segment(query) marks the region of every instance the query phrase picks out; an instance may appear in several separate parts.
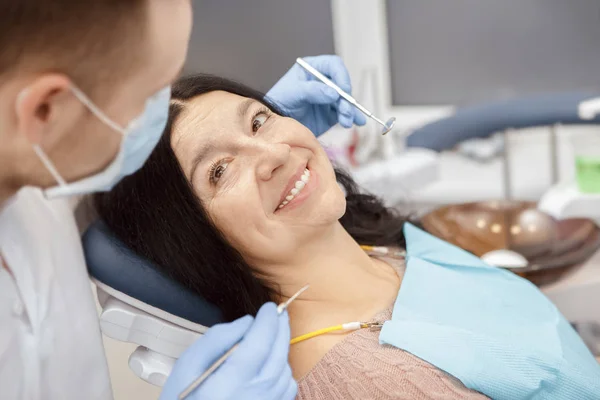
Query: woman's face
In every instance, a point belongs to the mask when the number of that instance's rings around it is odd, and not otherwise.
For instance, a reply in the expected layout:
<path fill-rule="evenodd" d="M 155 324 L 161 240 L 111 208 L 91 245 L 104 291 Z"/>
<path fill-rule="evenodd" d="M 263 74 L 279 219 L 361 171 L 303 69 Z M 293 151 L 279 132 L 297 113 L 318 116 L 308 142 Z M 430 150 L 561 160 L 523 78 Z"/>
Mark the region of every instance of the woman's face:
<path fill-rule="evenodd" d="M 195 98 L 186 103 L 184 112 L 178 117 L 173 129 L 171 144 L 186 176 L 216 226 L 230 243 L 251 263 L 282 263 L 294 256 L 304 243 L 317 238 L 335 224 L 345 211 L 345 197 L 336 181 L 333 168 L 324 151 L 310 130 L 295 120 L 274 114 L 260 102 L 223 91 L 215 91 Z"/>

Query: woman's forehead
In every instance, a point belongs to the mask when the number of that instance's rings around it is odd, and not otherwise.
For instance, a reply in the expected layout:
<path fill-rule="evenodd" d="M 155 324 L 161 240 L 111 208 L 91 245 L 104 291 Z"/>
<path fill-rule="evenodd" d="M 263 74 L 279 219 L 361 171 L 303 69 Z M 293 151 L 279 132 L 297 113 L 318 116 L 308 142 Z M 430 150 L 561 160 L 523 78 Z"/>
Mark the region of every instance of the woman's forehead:
<path fill-rule="evenodd" d="M 190 136 L 197 137 L 202 132 L 206 130 L 212 131 L 216 128 L 224 128 L 233 119 L 236 108 L 240 103 L 244 102 L 246 98 L 238 95 L 223 91 L 216 91 L 200 95 L 184 102 L 180 100 L 174 100 L 175 103 L 182 104 L 183 110 L 176 120 L 173 126 L 172 142 L 174 146 L 178 142 L 186 141 L 191 132 L 194 134 Z"/>
<path fill-rule="evenodd" d="M 184 111 L 177 122 L 182 126 L 191 125 L 198 125 L 205 121 L 209 121 L 214 119 L 227 118 L 231 113 L 235 112 L 236 107 L 247 98 L 238 95 L 223 91 L 216 91 L 201 95 L 186 101 L 184 107 Z"/>

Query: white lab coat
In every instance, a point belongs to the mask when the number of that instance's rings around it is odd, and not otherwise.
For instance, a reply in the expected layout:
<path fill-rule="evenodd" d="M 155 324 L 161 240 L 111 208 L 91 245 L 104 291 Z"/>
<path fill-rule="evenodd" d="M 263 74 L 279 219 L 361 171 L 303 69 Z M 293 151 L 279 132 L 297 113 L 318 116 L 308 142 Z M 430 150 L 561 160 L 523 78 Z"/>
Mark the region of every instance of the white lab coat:
<path fill-rule="evenodd" d="M 96 309 L 88 277 L 80 241 L 73 214 L 66 201 L 47 201 L 39 189 L 26 187 L 5 203 L 0 212 L 0 253 L 13 274 L 0 267 L 0 399 L 61 399 L 112 399 L 112 394 Z"/>

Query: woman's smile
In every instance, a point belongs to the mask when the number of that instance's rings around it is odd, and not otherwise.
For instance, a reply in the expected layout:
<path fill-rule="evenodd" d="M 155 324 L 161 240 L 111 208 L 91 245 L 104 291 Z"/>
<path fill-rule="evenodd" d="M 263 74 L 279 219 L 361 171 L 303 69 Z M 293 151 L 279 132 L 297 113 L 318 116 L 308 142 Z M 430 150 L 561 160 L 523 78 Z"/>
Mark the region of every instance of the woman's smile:
<path fill-rule="evenodd" d="M 316 172 L 309 169 L 307 165 L 301 167 L 290 179 L 286 187 L 283 192 L 280 202 L 275 211 L 277 213 L 283 213 L 294 209 L 300 207 L 316 188 L 318 184 L 318 178 Z"/>

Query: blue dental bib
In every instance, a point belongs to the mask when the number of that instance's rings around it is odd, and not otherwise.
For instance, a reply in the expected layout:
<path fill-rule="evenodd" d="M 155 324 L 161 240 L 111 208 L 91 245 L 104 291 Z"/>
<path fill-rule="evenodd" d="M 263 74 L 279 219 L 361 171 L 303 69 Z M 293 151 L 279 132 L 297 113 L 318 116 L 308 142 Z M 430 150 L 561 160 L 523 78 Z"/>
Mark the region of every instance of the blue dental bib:
<path fill-rule="evenodd" d="M 505 270 L 489 266 L 472 254 L 428 234 L 407 223 L 404 230 L 407 244 L 407 268 L 393 311 L 392 319 L 384 324 L 380 337 L 380 344 L 388 344 L 407 351 L 458 378 L 466 386 L 496 400 L 540 399 L 600 399 L 600 365 L 568 322 L 555 307 L 533 284 Z"/>

